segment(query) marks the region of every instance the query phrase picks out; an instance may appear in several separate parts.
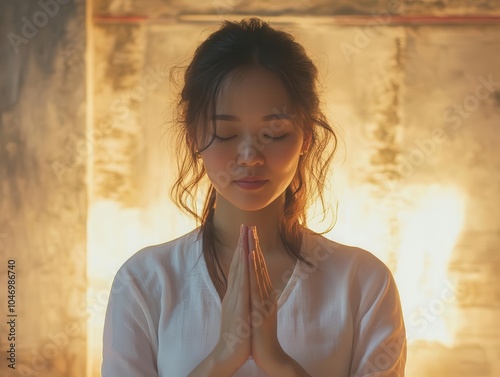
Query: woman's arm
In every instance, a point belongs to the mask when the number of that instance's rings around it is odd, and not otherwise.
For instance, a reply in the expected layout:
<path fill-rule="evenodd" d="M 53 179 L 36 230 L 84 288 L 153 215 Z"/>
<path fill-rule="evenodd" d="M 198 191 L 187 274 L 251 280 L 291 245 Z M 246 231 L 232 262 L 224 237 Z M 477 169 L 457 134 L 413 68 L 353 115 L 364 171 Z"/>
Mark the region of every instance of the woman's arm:
<path fill-rule="evenodd" d="M 290 356 L 283 351 L 283 354 L 279 362 L 271 365 L 265 371 L 268 377 L 311 377 L 308 372 L 304 370 L 300 364 Z"/>
<path fill-rule="evenodd" d="M 217 345 L 211 353 L 187 376 L 190 377 L 231 377 L 239 368 L 239 366 L 231 366 L 228 361 L 223 359 L 221 348 Z"/>
<path fill-rule="evenodd" d="M 156 358 L 157 346 L 157 340 L 153 330 L 157 328 L 153 305 L 154 299 L 146 295 L 139 278 L 133 274 L 129 273 L 127 268 L 122 267 L 116 275 L 113 281 L 105 317 L 103 340 L 103 359 L 101 367 L 101 377 L 158 377 Z M 154 295 L 153 291 L 148 295 Z"/>
<path fill-rule="evenodd" d="M 217 351 L 217 347 L 215 347 L 214 351 L 203 360 L 187 377 L 230 377 L 235 373 L 238 368 L 231 368 L 225 361 L 221 359 L 220 355 Z M 269 368 L 265 371 L 268 377 L 312 377 L 300 366 L 301 365 L 288 355 L 283 352 L 283 357 L 273 365 L 269 365 Z"/>
<path fill-rule="evenodd" d="M 358 278 L 362 288 L 361 297 L 355 320 L 355 334 L 353 342 L 353 350 L 350 376 L 355 377 L 371 376 L 384 377 L 403 377 L 405 372 L 406 354 L 406 334 L 399 294 L 393 277 L 389 269 L 380 262 L 359 271 Z"/>

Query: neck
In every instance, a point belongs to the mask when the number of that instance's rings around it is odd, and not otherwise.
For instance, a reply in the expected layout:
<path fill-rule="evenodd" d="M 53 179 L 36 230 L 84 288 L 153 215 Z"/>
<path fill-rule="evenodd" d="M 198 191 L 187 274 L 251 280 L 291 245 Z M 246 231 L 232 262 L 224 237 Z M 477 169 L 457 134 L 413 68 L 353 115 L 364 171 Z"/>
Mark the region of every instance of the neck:
<path fill-rule="evenodd" d="M 264 208 L 254 211 L 247 211 L 237 208 L 217 193 L 215 209 L 213 219 L 215 231 L 223 244 L 218 246 L 222 254 L 230 260 L 238 243 L 240 227 L 243 224 L 249 227 L 256 226 L 261 249 L 264 254 L 273 255 L 283 252 L 283 245 L 280 238 L 279 227 L 279 217 L 283 214 L 284 208 L 285 192 L 273 202 Z"/>

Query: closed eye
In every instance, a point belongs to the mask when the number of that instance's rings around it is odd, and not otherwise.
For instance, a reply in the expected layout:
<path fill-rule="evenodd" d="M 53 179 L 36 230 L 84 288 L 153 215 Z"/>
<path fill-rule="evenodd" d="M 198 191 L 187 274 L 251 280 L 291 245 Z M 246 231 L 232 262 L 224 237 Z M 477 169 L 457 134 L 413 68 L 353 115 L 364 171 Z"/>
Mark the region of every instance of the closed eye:
<path fill-rule="evenodd" d="M 226 141 L 231 139 L 235 137 L 235 136 L 227 138 L 224 138 L 214 134 L 214 139 L 221 141 Z"/>
<path fill-rule="evenodd" d="M 214 139 L 215 139 L 222 142 L 223 141 L 231 140 L 232 139 L 238 136 L 236 135 L 228 138 L 224 138 L 219 136 L 215 134 L 214 135 Z M 274 140 L 280 140 L 285 138 L 289 134 L 286 134 L 279 137 L 271 137 L 267 135 L 264 135 L 266 138 Z"/>

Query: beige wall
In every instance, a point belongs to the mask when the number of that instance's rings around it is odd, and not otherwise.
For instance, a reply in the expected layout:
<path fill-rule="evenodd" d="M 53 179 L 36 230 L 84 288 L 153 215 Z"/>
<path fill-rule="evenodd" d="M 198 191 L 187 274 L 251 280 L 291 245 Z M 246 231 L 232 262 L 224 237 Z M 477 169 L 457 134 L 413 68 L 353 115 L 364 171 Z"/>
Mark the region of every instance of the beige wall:
<path fill-rule="evenodd" d="M 173 179 L 170 122 L 173 87 L 167 70 L 191 56 L 198 42 L 216 29 L 221 18 L 233 14 L 257 15 L 290 32 L 304 45 L 320 69 L 325 110 L 342 138 L 334 174 L 332 199 L 339 202 L 338 222 L 328 238 L 365 247 L 385 261 L 396 276 L 405 312 L 410 343 L 407 377 L 500 376 L 500 328 L 495 321 L 500 315 L 500 253 L 499 189 L 500 175 L 500 67 L 500 29 L 499 20 L 436 25 L 399 22 L 389 27 L 389 22 L 409 15 L 463 16 L 499 15 L 500 7 L 493 1 L 400 2 L 396 1 L 312 1 L 278 1 L 249 3 L 236 0 L 154 2 L 99 1 L 94 2 L 94 18 L 87 35 L 90 59 L 85 66 L 83 46 L 85 41 L 83 1 L 60 6 L 59 14 L 16 52 L 5 38 L 0 43 L 2 63 L 8 68 L 0 70 L 0 159 L 0 264 L 15 256 L 19 275 L 19 325 L 18 364 L 33 365 L 32 352 L 47 353 L 47 363 L 37 372 L 39 376 L 84 376 L 86 358 L 89 377 L 99 377 L 103 318 L 111 281 L 118 267 L 139 248 L 178 237 L 196 225 L 171 204 L 167 192 Z M 22 28 L 21 17 L 33 17 L 37 5 L 3 6 L 2 36 Z M 81 327 L 88 318 L 88 332 L 68 336 L 68 346 L 49 356 L 53 334 L 61 334 L 70 323 Z M 89 105 L 85 104 L 85 72 L 89 74 Z M 319 231 L 328 226 L 313 219 L 309 225 Z M 131 15 L 149 16 L 149 21 L 133 19 Z M 340 15 L 354 16 L 341 22 Z"/>
<path fill-rule="evenodd" d="M 86 13 L 84 1 L 74 2 L 61 0 L 44 9 L 35 1 L 1 2 L 0 9 L 0 223 L 0 296 L 1 309 L 0 336 L 1 361 L 0 370 L 1 376 L 86 377 L 87 314 L 85 305 L 86 289 L 86 226 L 87 210 L 86 163 L 83 150 L 86 128 L 85 76 Z M 7 260 L 15 260 L 15 317 L 7 317 Z M 5 358 L 12 342 L 7 339 L 7 319 L 16 319 L 15 336 L 16 370 L 9 369 Z"/>

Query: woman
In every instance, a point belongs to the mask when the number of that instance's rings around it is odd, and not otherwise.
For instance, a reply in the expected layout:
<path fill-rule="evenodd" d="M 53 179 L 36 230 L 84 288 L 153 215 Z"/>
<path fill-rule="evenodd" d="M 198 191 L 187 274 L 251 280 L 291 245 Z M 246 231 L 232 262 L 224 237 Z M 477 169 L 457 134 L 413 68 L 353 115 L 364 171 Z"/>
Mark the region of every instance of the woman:
<path fill-rule="evenodd" d="M 226 22 L 199 46 L 186 70 L 178 107 L 180 172 L 172 190 L 172 197 L 180 207 L 196 217 L 201 226 L 172 241 L 142 249 L 125 262 L 114 279 L 105 319 L 102 377 L 148 376 L 311 376 L 318 377 L 403 376 L 406 357 L 405 330 L 397 288 L 389 269 L 369 252 L 332 241 L 306 228 L 306 210 L 319 195 L 324 205 L 322 191 L 333 154 L 326 149 L 332 140 L 335 150 L 337 138 L 320 109 L 316 86 L 317 69 L 304 50 L 288 33 L 274 29 L 257 17 L 237 22 Z M 208 177 L 209 189 L 201 217 L 187 202 L 196 202 L 194 193 L 203 177 Z"/>

